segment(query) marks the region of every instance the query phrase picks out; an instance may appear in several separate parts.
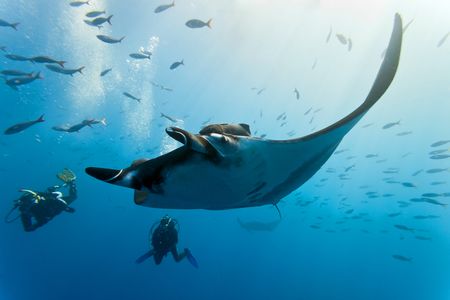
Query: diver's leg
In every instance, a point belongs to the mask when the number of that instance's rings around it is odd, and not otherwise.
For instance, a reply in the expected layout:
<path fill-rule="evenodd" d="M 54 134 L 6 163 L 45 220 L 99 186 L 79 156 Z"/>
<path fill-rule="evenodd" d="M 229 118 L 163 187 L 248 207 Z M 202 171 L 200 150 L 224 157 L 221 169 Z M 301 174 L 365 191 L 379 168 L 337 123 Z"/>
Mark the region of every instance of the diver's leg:
<path fill-rule="evenodd" d="M 164 254 L 159 252 L 155 252 L 153 256 L 155 264 L 158 265 L 161 263 L 164 256 Z"/>
<path fill-rule="evenodd" d="M 32 218 L 31 214 L 25 213 L 21 213 L 21 219 L 24 230 L 27 232 L 33 231 L 35 228 L 32 223 Z"/>
<path fill-rule="evenodd" d="M 147 259 L 154 255 L 154 251 L 153 249 L 147 252 L 143 255 L 138 258 L 135 262 L 137 264 L 139 264 L 143 262 Z"/>
<path fill-rule="evenodd" d="M 171 252 L 175 261 L 178 262 L 179 262 L 186 257 L 187 254 L 186 251 L 184 251 L 180 254 L 179 254 L 176 246 L 174 246 L 171 248 Z"/>

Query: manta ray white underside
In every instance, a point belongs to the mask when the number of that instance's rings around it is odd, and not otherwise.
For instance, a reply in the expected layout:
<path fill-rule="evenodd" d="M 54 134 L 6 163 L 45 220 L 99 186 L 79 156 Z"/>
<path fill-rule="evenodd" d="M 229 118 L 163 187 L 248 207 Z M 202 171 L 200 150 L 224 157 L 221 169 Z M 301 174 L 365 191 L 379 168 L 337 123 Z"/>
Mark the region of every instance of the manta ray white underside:
<path fill-rule="evenodd" d="M 299 138 L 279 141 L 262 139 L 245 135 L 231 134 L 229 132 L 201 134 L 192 134 L 182 129 L 173 127 L 166 130 L 168 134 L 184 144 L 180 148 L 154 159 L 136 161 L 130 167 L 119 170 L 90 167 L 85 170 L 89 175 L 106 182 L 135 189 L 134 199 L 136 204 L 150 207 L 184 209 L 210 209 L 215 210 L 257 206 L 277 203 L 312 177 L 330 157 L 343 138 L 381 97 L 389 87 L 395 75 L 400 57 L 402 38 L 402 18 L 396 13 L 392 35 L 383 61 L 374 83 L 366 99 L 356 110 L 337 122 L 315 133 Z"/>

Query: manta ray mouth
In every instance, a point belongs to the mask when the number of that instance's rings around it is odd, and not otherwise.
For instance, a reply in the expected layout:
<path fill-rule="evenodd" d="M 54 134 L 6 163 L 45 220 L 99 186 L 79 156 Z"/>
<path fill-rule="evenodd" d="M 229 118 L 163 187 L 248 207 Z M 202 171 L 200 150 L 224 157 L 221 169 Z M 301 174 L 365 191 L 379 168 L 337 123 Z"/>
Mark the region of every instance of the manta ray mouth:
<path fill-rule="evenodd" d="M 93 167 L 89 167 L 85 169 L 85 170 L 87 174 L 95 178 L 103 181 L 108 182 L 116 181 L 122 173 L 123 171 L 122 169 L 120 170 Z"/>

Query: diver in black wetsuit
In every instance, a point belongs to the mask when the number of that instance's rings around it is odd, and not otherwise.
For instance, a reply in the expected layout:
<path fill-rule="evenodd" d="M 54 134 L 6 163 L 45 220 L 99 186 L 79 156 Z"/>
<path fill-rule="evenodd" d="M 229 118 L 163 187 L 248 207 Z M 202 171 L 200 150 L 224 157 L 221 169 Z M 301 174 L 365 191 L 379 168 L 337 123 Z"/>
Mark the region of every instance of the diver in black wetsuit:
<path fill-rule="evenodd" d="M 175 220 L 167 215 L 161 219 L 157 228 L 152 231 L 151 243 L 153 248 L 149 251 L 137 259 L 136 263 L 141 263 L 152 256 L 154 257 L 155 264 L 159 265 L 164 257 L 171 251 L 173 257 L 176 262 L 179 262 L 187 256 L 189 260 L 195 267 L 199 267 L 198 266 L 189 249 L 185 248 L 183 252 L 179 254 L 176 245 L 178 242 L 178 232 L 176 227 L 179 223 Z"/>
<path fill-rule="evenodd" d="M 71 171 L 66 169 L 62 173 L 58 174 L 59 178 L 65 181 L 64 185 L 62 186 L 54 186 L 50 187 L 44 192 L 37 192 L 26 189 L 19 190 L 24 193 L 19 199 L 15 200 L 14 206 L 9 213 L 18 208 L 23 227 L 26 232 L 34 231 L 37 228 L 42 226 L 59 214 L 64 211 L 71 213 L 75 212 L 74 208 L 70 207 L 71 203 L 77 199 L 77 191 L 75 181 L 75 175 Z M 59 190 L 63 186 L 69 186 L 69 194 L 65 197 Z"/>

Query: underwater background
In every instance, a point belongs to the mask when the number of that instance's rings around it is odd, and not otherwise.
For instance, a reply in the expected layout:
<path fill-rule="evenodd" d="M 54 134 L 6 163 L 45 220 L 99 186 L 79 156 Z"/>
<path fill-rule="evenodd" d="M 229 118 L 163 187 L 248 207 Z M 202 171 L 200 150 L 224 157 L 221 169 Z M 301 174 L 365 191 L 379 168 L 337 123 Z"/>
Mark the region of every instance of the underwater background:
<path fill-rule="evenodd" d="M 21 188 L 39 190 L 60 183 L 54 174 L 66 167 L 77 173 L 78 199 L 74 202 L 75 214 L 63 213 L 35 232 L 25 233 L 19 221 L 0 226 L 0 299 L 382 299 L 450 299 L 450 275 L 449 166 L 449 97 L 450 41 L 444 41 L 450 29 L 448 0 L 389 0 L 284 0 L 176 1 L 175 6 L 156 14 L 155 8 L 170 1 L 93 1 L 76 8 L 61 0 L 0 0 L 0 19 L 21 23 L 16 28 L 0 27 L 0 46 L 7 47 L 0 57 L 0 68 L 42 73 L 44 78 L 15 89 L 0 83 L 1 129 L 45 114 L 45 121 L 16 135 L 0 135 L 1 212 L 8 213 Z M 270 231 L 252 230 L 247 222 L 275 222 L 279 217 L 274 206 L 218 211 L 153 209 L 134 205 L 131 190 L 103 183 L 84 174 L 86 166 L 125 167 L 138 158 L 152 158 L 181 146 L 163 132 L 175 123 L 159 115 L 163 113 L 177 119 L 176 125 L 194 132 L 211 123 L 248 123 L 254 135 L 275 139 L 299 137 L 323 128 L 344 117 L 362 103 L 372 85 L 387 45 L 395 12 L 400 13 L 406 26 L 399 68 L 394 81 L 384 96 L 344 139 L 335 153 L 313 178 L 278 204 L 283 219 Z M 151 225 L 168 213 L 180 222 L 179 249 L 189 247 L 201 266 L 195 270 L 186 260 L 176 264 L 170 255 L 158 267 L 150 260 L 137 266 L 135 259 L 149 249 L 148 235 Z M 52 72 L 42 64 L 13 61 L 3 56 L 10 53 L 26 56 L 47 55 L 67 62 L 65 67 L 76 68 L 84 66 L 83 74 L 65 75 Z M 78 123 L 90 118 L 107 118 L 107 126 L 97 125 L 74 134 L 54 131 L 53 126 Z M 114 17 L 100 29 L 85 24 L 86 13 L 96 9 L 105 10 Z M 211 27 L 192 29 L 184 25 L 188 19 L 211 20 Z M 106 44 L 96 38 L 97 33 L 126 38 L 119 44 Z M 152 51 L 151 60 L 135 60 L 128 55 L 143 50 Z M 434 203 L 413 200 L 430 193 Z M 125 91 L 141 99 L 140 103 L 122 95 Z M 183 60 L 184 64 L 171 71 L 170 64 Z M 112 67 L 111 73 L 101 77 L 99 72 Z"/>

